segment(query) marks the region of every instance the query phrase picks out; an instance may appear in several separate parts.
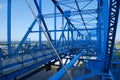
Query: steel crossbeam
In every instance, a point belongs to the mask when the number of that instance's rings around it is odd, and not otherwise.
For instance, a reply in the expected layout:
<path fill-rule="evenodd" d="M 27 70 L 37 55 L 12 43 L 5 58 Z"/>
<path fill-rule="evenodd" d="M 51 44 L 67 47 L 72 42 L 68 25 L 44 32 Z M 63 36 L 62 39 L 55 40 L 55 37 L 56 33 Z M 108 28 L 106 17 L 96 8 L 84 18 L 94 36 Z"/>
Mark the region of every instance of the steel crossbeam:
<path fill-rule="evenodd" d="M 67 73 L 71 80 L 72 79 L 78 80 L 79 79 L 90 79 L 93 75 L 95 80 L 100 79 L 113 79 L 118 76 L 115 75 L 119 72 L 119 68 L 118 70 L 120 64 L 119 59 L 114 55 L 113 57 L 113 53 L 117 53 L 114 50 L 115 41 L 118 19 L 120 5 L 120 1 L 118 0 L 47 0 L 50 1 L 50 6 L 54 8 L 52 10 L 51 8 L 49 13 L 45 13 L 47 12 L 42 9 L 49 7 L 45 5 L 44 0 L 37 0 L 29 1 L 31 2 L 29 3 L 34 5 L 29 5 L 29 7 L 35 18 L 31 24 L 23 37 L 20 41 L 13 43 L 11 41 L 11 29 L 12 25 L 11 22 L 12 18 L 11 15 L 13 16 L 11 12 L 12 6 L 11 8 L 11 4 L 12 0 L 7 0 L 7 35 L 7 42 L 0 42 L 0 80 L 11 79 L 17 79 L 17 78 L 25 73 L 37 68 L 39 66 L 43 65 L 47 66 L 46 70 L 50 70 L 52 65 L 53 66 L 57 66 L 59 71 L 49 78 L 51 80 L 58 80 L 62 79 L 65 74 Z M 77 73 L 77 70 L 82 73 L 78 76 L 75 75 L 71 73 L 69 74 L 68 70 L 72 71 L 71 67 L 72 69 L 73 67 Z M 38 38 L 38 41 L 32 41 L 31 35 L 29 35 L 33 33 L 37 33 Z M 62 63 L 63 64 L 64 69 L 60 67 Z M 58 63 L 60 64 L 56 64 L 56 61 L 60 62 Z M 34 12 L 34 9 L 36 9 L 36 12 Z M 36 24 L 37 21 L 39 25 Z M 57 53 L 57 56 L 54 54 Z M 38 28 L 35 27 L 37 26 Z M 48 41 L 45 40 L 47 39 Z M 81 53 L 78 52 L 83 52 Z"/>
<path fill-rule="evenodd" d="M 54 18 L 56 14 L 56 17 L 62 17 L 62 15 L 65 15 L 65 11 L 63 14 L 59 13 L 53 14 L 55 13 L 47 14 L 43 14 L 43 17 L 46 18 Z M 81 10 L 81 14 L 84 14 L 82 15 L 87 14 L 96 14 L 100 11 L 96 9 L 91 9 L 89 10 Z M 77 11 L 70 11 L 70 15 L 72 16 L 76 16 L 79 15 L 79 12 Z"/>

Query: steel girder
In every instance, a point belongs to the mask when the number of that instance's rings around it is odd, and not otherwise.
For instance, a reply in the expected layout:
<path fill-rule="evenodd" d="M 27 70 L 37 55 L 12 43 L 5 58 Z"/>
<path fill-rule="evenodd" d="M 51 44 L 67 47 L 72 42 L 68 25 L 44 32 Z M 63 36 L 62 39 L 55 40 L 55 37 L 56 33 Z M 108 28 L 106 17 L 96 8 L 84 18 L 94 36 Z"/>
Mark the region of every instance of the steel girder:
<path fill-rule="evenodd" d="M 102 15 L 96 15 L 98 14 L 96 13 L 100 13 L 103 2 L 100 0 L 97 2 L 101 4 L 97 6 L 100 8 L 94 9 L 82 10 L 78 7 L 80 6 L 79 3 L 82 2 L 89 2 L 82 8 L 84 8 L 94 0 L 77 0 L 73 1 L 57 0 L 52 0 L 55 6 L 54 13 L 46 14 L 42 14 L 41 11 L 41 6 L 39 5 L 38 4 L 37 0 L 34 0 L 34 2 L 38 12 L 38 17 L 41 23 L 42 22 L 43 23 L 45 30 L 49 36 L 49 37 L 51 41 L 53 40 L 50 35 L 50 32 L 54 32 L 54 37 L 55 43 L 54 45 L 59 53 L 62 59 L 63 55 L 64 56 L 70 57 L 66 60 L 65 64 L 67 63 L 68 59 L 72 61 L 67 65 L 65 65 L 69 67 L 67 68 L 70 69 L 74 63 L 74 62 L 78 60 L 77 67 L 81 60 L 84 64 L 89 65 L 90 69 L 92 69 L 92 67 L 96 68 L 96 67 L 101 70 L 101 56 L 98 55 L 102 53 L 98 51 L 102 48 L 98 48 L 103 44 L 100 44 L 101 42 L 101 30 L 104 30 L 100 27 L 102 23 L 103 22 L 99 22 L 97 26 L 95 26 L 92 28 L 86 28 L 87 22 L 90 22 L 85 20 L 87 20 L 88 19 L 84 19 L 83 14 L 85 15 L 89 15 L 96 14 L 95 16 L 95 20 L 93 21 L 98 21 L 102 20 Z M 39 47 L 38 44 L 31 45 L 33 46 L 31 47 L 28 46 L 32 44 L 32 43 L 29 44 L 25 43 L 29 34 L 33 32 L 37 32 L 41 33 L 44 32 L 40 30 L 38 31 L 32 31 L 33 28 L 36 23 L 36 20 L 34 20 L 23 38 L 16 49 L 15 50 L 15 55 L 10 55 L 2 56 L 0 62 L 2 63 L 0 67 L 0 73 L 4 76 L 0 76 L 0 79 L 11 78 L 13 78 L 28 71 L 41 65 L 52 61 L 56 59 L 56 57 L 50 46 L 42 45 L 40 41 Z M 112 57 L 113 49 L 115 38 L 116 28 L 118 19 L 119 9 L 119 0 L 110 0 L 110 4 L 109 19 L 106 20 L 109 20 L 108 30 L 105 31 L 108 31 L 107 35 L 105 35 L 105 37 L 108 36 L 106 41 L 107 43 L 105 58 L 105 71 L 108 72 L 110 68 Z M 83 22 L 79 24 L 83 24 L 82 27 L 85 26 L 85 30 L 84 28 L 77 28 L 73 22 L 72 21 L 71 17 L 75 16 L 80 17 L 79 15 L 81 15 L 82 21 Z M 8 34 L 9 38 L 8 43 L 11 44 L 10 37 L 10 23 L 11 23 L 10 19 L 11 11 L 10 13 L 11 6 L 10 8 L 11 3 L 9 1 L 8 14 Z M 45 19 L 49 18 L 53 18 L 54 16 L 54 30 L 49 30 L 48 26 L 46 24 Z M 20 65 L 23 67 L 20 69 L 4 75 L 2 74 L 6 69 L 11 68 L 14 66 L 18 66 Z M 74 3 L 76 3 L 77 7 L 74 11 L 72 10 L 67 9 L 65 11 L 61 5 L 70 4 Z M 56 30 L 56 17 L 62 17 L 62 25 L 63 29 L 61 30 Z M 96 42 L 94 39 L 88 38 L 88 34 L 86 37 L 82 32 L 82 31 L 92 32 L 92 30 L 96 31 L 100 31 L 93 34 L 91 34 L 90 37 L 97 37 L 97 41 Z M 36 61 L 36 63 L 28 66 L 29 67 L 25 67 L 24 64 L 26 64 L 28 62 L 33 62 L 31 61 Z M 56 37 L 57 32 L 61 32 L 60 39 L 59 37 L 58 43 Z M 55 74 L 60 78 L 66 73 L 63 72 L 63 73 L 62 76 L 59 76 L 62 72 L 60 72 L 65 70 L 61 69 L 59 74 Z M 99 73 L 95 72 L 88 75 L 91 76 L 98 74 L 102 75 L 105 73 Z M 78 38 L 82 36 L 82 39 L 77 39 L 73 37 L 75 36 L 74 32 L 77 32 L 77 36 Z M 82 49 L 84 50 L 84 53 L 80 54 L 77 53 Z M 7 64 L 3 64 L 3 60 L 4 61 L 6 60 Z M 61 13 L 56 12 L 56 7 L 60 12 Z M 97 56 L 97 59 L 91 59 L 91 56 L 96 58 Z M 64 24 L 65 20 L 63 19 L 66 19 L 66 23 L 64 27 Z M 12 62 L 14 58 L 16 62 L 12 63 Z M 40 55 L 36 52 L 41 51 Z M 50 50 L 50 54 L 49 51 L 47 54 L 47 50 Z M 67 36 L 66 37 L 65 32 L 67 32 Z M 74 58 L 73 57 L 76 55 L 78 56 Z M 80 57 L 81 54 L 82 56 L 82 58 L 78 58 Z M 8 44 L 8 46 L 10 50 L 10 46 Z M 69 5 L 69 7 L 73 9 L 73 7 L 70 7 Z M 98 41 L 99 45 L 97 45 L 97 43 Z M 9 52 L 7 53 L 12 53 L 8 50 Z M 39 63 L 39 60 L 43 60 L 41 61 Z M 96 65 L 94 66 L 94 64 L 97 64 L 97 67 Z M 83 78 L 86 77 L 88 76 L 84 76 Z M 78 24 L 80 19 L 78 20 Z M 41 36 L 38 36 L 41 38 L 42 34 Z M 99 33 L 98 34 L 98 35 L 95 34 Z M 72 58 L 73 58 L 73 60 L 71 60 Z M 26 58 L 29 57 L 31 58 Z M 88 58 L 83 58 L 86 57 Z M 77 78 L 80 79 L 82 78 Z M 8 0 L 10 1 L 12 0 Z M 98 27 L 99 25 L 99 29 Z M 25 49 L 24 47 L 25 45 Z"/>
<path fill-rule="evenodd" d="M 65 15 L 65 11 L 64 14 L 59 13 L 53 14 L 55 13 L 48 14 L 44 14 L 43 17 L 46 18 L 54 18 L 56 14 L 56 17 L 62 17 L 62 15 Z M 95 14 L 99 12 L 99 10 L 95 9 L 92 9 L 88 10 L 82 10 L 81 13 L 84 14 Z M 79 15 L 79 12 L 77 11 L 70 11 L 70 15 L 73 16 Z"/>
<path fill-rule="evenodd" d="M 111 69 L 112 56 L 114 47 L 116 33 L 118 20 L 119 10 L 120 5 L 120 1 L 118 0 L 110 0 L 109 4 L 110 2 L 109 6 L 110 4 L 109 13 L 109 18 L 108 27 L 107 40 L 107 44 L 106 48 L 107 46 L 106 50 L 105 63 L 105 68 L 104 68 L 106 73 L 107 72 Z"/>

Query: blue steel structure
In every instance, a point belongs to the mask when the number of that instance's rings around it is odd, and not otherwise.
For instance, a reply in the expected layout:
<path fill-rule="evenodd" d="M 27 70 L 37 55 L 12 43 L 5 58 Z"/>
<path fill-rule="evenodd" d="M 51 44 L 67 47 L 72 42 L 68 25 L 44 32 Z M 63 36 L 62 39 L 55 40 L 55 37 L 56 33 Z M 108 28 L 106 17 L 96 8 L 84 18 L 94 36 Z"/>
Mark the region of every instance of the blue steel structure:
<path fill-rule="evenodd" d="M 54 46 L 62 60 L 65 60 L 64 65 L 65 65 L 67 70 L 70 72 L 71 68 L 75 68 L 85 70 L 89 72 L 88 74 L 80 75 L 76 77 L 71 74 L 73 80 L 79 80 L 88 79 L 91 77 L 95 76 L 99 76 L 99 79 L 106 80 L 119 80 L 120 70 L 120 61 L 116 55 L 116 51 L 120 49 L 118 49 L 114 48 L 116 32 L 118 20 L 120 1 L 118 0 L 50 0 L 54 6 L 54 12 L 45 14 L 42 12 L 45 11 L 41 8 L 43 7 L 42 2 L 43 0 L 33 0 L 34 5 L 37 12 L 37 17 L 44 28 L 44 29 L 50 40 Z M 7 38 L 7 44 L 5 43 L 0 43 L 0 45 L 7 45 L 7 49 L 1 48 L 0 49 L 0 80 L 4 80 L 15 79 L 19 76 L 24 74 L 25 73 L 37 68 L 40 66 L 45 66 L 46 70 L 50 70 L 52 65 L 57 65 L 54 63 L 59 62 L 59 61 L 58 57 L 57 57 L 52 48 L 48 42 L 43 40 L 41 36 L 44 36 L 43 32 L 41 28 L 38 29 L 40 30 L 34 31 L 33 29 L 37 23 L 36 19 L 34 19 L 34 20 L 28 29 L 26 33 L 20 42 L 14 43 L 11 42 L 11 1 L 13 0 L 7 0 L 7 33 L 8 40 Z M 66 73 L 64 69 L 61 64 L 58 64 L 59 68 L 59 71 L 54 74 L 49 80 L 59 80 L 64 79 L 63 77 Z M 30 33 L 39 33 L 39 41 L 37 42 L 32 41 L 28 37 Z M 53 19 L 53 25 L 52 29 L 48 28 L 50 27 L 48 21 L 47 23 L 47 19 Z M 62 28 L 58 29 L 59 25 Z M 82 64 L 85 66 L 80 66 Z"/>

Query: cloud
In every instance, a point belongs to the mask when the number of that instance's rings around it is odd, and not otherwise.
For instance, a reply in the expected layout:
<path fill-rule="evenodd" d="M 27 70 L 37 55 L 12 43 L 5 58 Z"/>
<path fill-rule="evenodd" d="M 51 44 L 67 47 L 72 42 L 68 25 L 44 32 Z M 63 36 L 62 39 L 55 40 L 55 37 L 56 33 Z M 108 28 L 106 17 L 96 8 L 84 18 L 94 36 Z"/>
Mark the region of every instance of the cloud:
<path fill-rule="evenodd" d="M 3 9 L 4 6 L 1 2 L 0 5 L 0 9 Z"/>

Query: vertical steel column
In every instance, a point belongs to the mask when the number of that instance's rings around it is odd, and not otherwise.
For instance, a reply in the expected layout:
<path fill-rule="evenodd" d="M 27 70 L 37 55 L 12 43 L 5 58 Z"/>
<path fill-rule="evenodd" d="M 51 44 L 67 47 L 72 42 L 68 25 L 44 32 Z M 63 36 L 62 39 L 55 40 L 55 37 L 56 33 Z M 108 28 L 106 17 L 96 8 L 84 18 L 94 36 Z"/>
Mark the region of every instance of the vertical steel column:
<path fill-rule="evenodd" d="M 102 45 L 101 47 L 102 41 L 101 35 L 102 31 L 102 25 L 103 27 L 102 22 L 102 9 L 103 3 L 102 5 L 102 0 L 98 0 L 98 12 L 99 10 L 97 17 L 98 15 L 97 19 L 98 23 L 97 21 L 97 31 L 96 29 L 97 37 L 97 45 L 98 51 L 97 49 L 97 54 L 99 54 L 99 58 L 102 59 L 102 55 L 104 55 L 100 53 L 102 53 L 101 49 Z M 101 63 L 100 65 L 102 65 Z"/>
<path fill-rule="evenodd" d="M 0 58 L 0 75 L 4 74 L 1 72 L 3 71 L 2 68 L 2 60 Z"/>
<path fill-rule="evenodd" d="M 39 16 L 40 17 L 45 29 L 47 32 L 48 36 L 50 39 L 51 42 L 52 40 L 52 38 L 49 32 L 48 33 L 48 29 L 46 23 L 42 14 L 40 15 L 39 13 L 41 13 L 41 9 L 40 11 L 39 6 L 37 0 L 34 0 L 34 3 L 36 7 L 38 12 Z"/>
<path fill-rule="evenodd" d="M 58 4 L 55 4 L 54 7 L 54 16 L 55 14 L 54 19 L 54 45 L 56 48 L 56 35 L 57 37 L 56 32 L 56 24 L 57 26 L 56 22 L 57 18 L 56 20 L 56 5 Z"/>
<path fill-rule="evenodd" d="M 98 42 L 97 47 L 99 47 L 100 49 L 101 45 L 100 47 L 101 41 L 101 23 L 102 25 L 101 16 L 102 16 L 101 13 L 101 3 L 102 2 L 98 1 L 98 11 L 99 9 L 97 20 L 98 21 L 97 26 L 97 32 L 96 30 L 97 34 L 97 40 Z"/>
<path fill-rule="evenodd" d="M 8 54 L 11 54 L 11 0 L 6 0 L 8 1 L 7 4 L 7 38 L 8 50 Z"/>
<path fill-rule="evenodd" d="M 0 49 L 0 75 L 2 75 L 2 61 L 1 57 L 3 56 L 1 47 Z"/>
<path fill-rule="evenodd" d="M 62 36 L 62 43 L 64 39 L 63 38 L 65 38 L 64 33 L 64 16 L 62 14 L 62 31 L 63 35 L 60 36 Z M 64 43 L 63 42 L 63 44 L 64 44 Z"/>
<path fill-rule="evenodd" d="M 70 45 L 70 42 L 69 37 L 70 39 L 69 35 L 70 35 L 69 31 L 70 27 L 70 23 L 68 21 L 68 26 L 67 31 L 68 29 L 67 33 L 68 41 L 68 49 Z"/>
<path fill-rule="evenodd" d="M 103 26 L 104 30 L 102 36 L 104 37 L 102 38 L 103 40 L 102 44 L 101 42 L 102 48 L 101 50 L 103 51 L 101 52 L 103 55 L 103 60 L 102 58 L 103 62 L 103 71 L 104 69 L 105 64 L 104 66 L 105 60 L 106 51 L 107 41 L 107 36 L 108 28 L 109 14 L 109 3 L 108 5 L 109 0 L 102 0 L 103 2 L 103 12 L 102 10 L 103 14 L 102 12 L 103 16 Z"/>
<path fill-rule="evenodd" d="M 40 26 L 39 28 L 39 48 L 40 48 L 42 40 L 42 32 Z M 42 15 L 42 4 L 42 0 L 39 0 L 39 8 L 41 11 L 39 14 Z M 41 22 L 41 18 L 39 18 L 40 24 Z"/>
<path fill-rule="evenodd" d="M 71 43 L 73 46 L 74 42 L 73 33 L 74 33 L 73 29 L 71 29 Z"/>
<path fill-rule="evenodd" d="M 111 70 L 111 66 L 112 56 L 114 47 L 116 32 L 118 20 L 119 10 L 120 5 L 119 0 L 109 0 L 109 7 L 110 5 L 109 10 L 109 18 L 108 27 L 107 31 L 108 29 L 107 36 L 107 44 L 106 48 L 105 63 L 105 72 L 109 72 L 110 68 Z"/>

